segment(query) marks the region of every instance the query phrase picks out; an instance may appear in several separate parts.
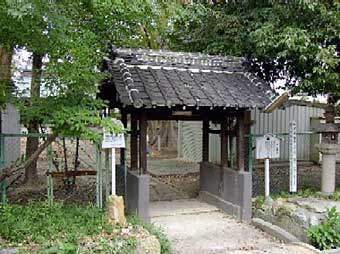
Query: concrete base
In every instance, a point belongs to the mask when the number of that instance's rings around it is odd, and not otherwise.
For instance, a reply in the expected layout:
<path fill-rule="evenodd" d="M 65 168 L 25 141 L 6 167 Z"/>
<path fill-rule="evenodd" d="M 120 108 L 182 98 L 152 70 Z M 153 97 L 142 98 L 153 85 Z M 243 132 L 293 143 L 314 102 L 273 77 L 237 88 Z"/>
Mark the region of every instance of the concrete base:
<path fill-rule="evenodd" d="M 322 172 L 321 191 L 325 194 L 330 194 L 334 193 L 336 185 L 335 181 L 336 177 L 336 154 L 340 152 L 340 145 L 338 144 L 317 144 L 317 148 L 322 154 Z"/>
<path fill-rule="evenodd" d="M 252 224 L 258 228 L 271 235 L 278 239 L 287 243 L 294 242 L 300 242 L 300 240 L 296 237 L 283 229 L 277 226 L 270 223 L 259 218 L 255 218 L 253 219 L 252 220 Z"/>
<path fill-rule="evenodd" d="M 132 171 L 128 171 L 127 178 L 126 204 L 127 210 L 129 213 L 134 214 L 141 218 L 144 222 L 150 222 L 149 203 L 149 195 L 150 175 L 140 175 L 136 172 Z"/>
<path fill-rule="evenodd" d="M 227 213 L 241 220 L 249 221 L 251 220 L 252 204 L 251 200 L 252 194 L 252 178 L 250 172 L 238 171 L 225 167 L 221 173 L 221 166 L 205 162 L 200 164 L 200 199 L 218 207 Z"/>

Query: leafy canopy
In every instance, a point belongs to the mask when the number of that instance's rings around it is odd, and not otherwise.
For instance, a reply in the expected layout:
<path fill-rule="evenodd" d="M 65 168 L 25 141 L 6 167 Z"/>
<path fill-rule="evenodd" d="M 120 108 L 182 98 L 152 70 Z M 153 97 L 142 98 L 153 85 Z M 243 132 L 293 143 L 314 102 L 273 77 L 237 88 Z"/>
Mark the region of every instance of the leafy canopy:
<path fill-rule="evenodd" d="M 96 98 L 100 82 L 107 76 L 100 71 L 103 56 L 107 54 L 108 43 L 126 47 L 156 47 L 162 44 L 161 36 L 168 26 L 168 13 L 174 10 L 173 6 L 149 0 L 123 1 L 118 0 L 102 1 L 93 0 L 71 1 L 61 1 L 23 0 L 19 1 L 5 0 L 0 2 L 0 46 L 10 49 L 15 48 L 22 48 L 45 56 L 42 77 L 45 96 L 40 97 L 23 98 L 18 94 L 19 99 L 11 97 L 9 93 L 2 93 L 1 101 L 13 101 L 19 106 L 22 122 L 36 121 L 52 126 L 54 134 L 62 135 L 82 136 L 88 138 L 95 138 L 99 136 L 89 127 L 98 126 L 103 126 L 114 132 L 121 131 L 118 126 L 114 126 L 110 120 L 101 118 L 100 111 L 106 106 L 106 102 Z"/>
<path fill-rule="evenodd" d="M 202 51 L 207 53 L 243 56 L 247 57 L 251 69 L 267 81 L 274 82 L 279 79 L 286 79 L 286 86 L 294 88 L 293 92 L 305 92 L 311 95 L 331 93 L 336 99 L 340 99 L 339 57 L 340 42 L 339 38 L 340 28 L 340 2 L 335 0 L 321 1 L 228 1 L 218 1 L 214 4 L 198 3 L 186 6 L 186 11 L 176 18 L 174 32 L 170 35 L 171 48 L 188 51 Z"/>

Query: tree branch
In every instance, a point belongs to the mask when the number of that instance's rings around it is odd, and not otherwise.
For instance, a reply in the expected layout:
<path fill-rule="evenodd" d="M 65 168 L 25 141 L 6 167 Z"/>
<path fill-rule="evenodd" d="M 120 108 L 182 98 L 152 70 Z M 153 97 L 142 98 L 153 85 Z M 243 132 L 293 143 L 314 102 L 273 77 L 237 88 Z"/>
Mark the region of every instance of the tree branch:
<path fill-rule="evenodd" d="M 0 182 L 4 180 L 5 178 L 10 176 L 13 171 L 17 172 L 18 171 L 25 168 L 35 161 L 36 160 L 37 160 L 41 153 L 55 140 L 56 136 L 56 135 L 53 134 L 49 136 L 48 137 L 43 144 L 39 146 L 37 150 L 24 162 L 20 165 L 17 166 L 13 165 L 3 169 L 2 173 L 0 176 Z"/>

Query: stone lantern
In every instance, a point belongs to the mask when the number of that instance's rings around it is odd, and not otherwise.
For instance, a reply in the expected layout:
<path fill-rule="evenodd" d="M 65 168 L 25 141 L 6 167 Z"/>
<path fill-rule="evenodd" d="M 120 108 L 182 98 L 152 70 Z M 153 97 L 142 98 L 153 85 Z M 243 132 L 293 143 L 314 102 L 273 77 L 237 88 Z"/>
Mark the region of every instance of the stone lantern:
<path fill-rule="evenodd" d="M 317 149 L 322 155 L 322 174 L 321 191 L 325 194 L 330 194 L 335 191 L 336 181 L 335 183 L 336 175 L 336 154 L 340 152 L 340 144 L 338 144 L 338 137 L 340 130 L 340 124 L 334 123 L 335 114 L 334 105 L 329 105 L 326 109 L 324 115 L 327 123 L 320 124 L 315 128 L 318 133 L 321 133 L 322 136 L 321 143 L 316 145 Z"/>

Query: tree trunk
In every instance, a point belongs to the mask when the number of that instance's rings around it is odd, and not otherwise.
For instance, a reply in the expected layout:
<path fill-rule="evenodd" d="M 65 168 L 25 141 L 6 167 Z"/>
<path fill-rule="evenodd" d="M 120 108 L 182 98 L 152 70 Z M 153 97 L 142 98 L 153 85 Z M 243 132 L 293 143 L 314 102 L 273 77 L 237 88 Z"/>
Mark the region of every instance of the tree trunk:
<path fill-rule="evenodd" d="M 11 90 L 11 65 L 13 53 L 13 49 L 4 47 L 5 46 L 0 45 L 0 102 L 0 106 L 7 101 L 6 98 Z M 2 99 L 1 98 L 4 98 L 4 100 Z"/>
<path fill-rule="evenodd" d="M 32 74 L 31 86 L 30 93 L 31 100 L 40 97 L 41 74 L 42 70 L 42 61 L 43 55 L 37 53 L 33 53 Z M 37 158 L 25 167 L 25 183 L 28 185 L 33 185 L 36 181 L 38 176 L 37 171 Z M 30 158 L 35 152 L 39 146 L 39 137 L 28 137 L 26 147 L 26 158 Z M 32 119 L 28 124 L 27 130 L 29 134 L 33 133 L 39 133 L 39 124 L 36 120 Z"/>

